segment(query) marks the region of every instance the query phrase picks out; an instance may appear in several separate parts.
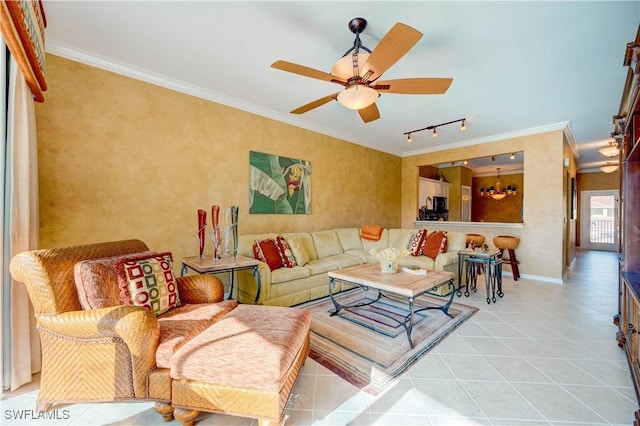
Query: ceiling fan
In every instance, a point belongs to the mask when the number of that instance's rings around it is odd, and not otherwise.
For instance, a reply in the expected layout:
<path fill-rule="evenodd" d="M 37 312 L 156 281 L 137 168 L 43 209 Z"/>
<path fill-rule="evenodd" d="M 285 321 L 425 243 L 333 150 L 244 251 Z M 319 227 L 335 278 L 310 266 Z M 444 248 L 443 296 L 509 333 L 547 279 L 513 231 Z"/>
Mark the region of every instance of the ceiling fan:
<path fill-rule="evenodd" d="M 332 100 L 336 100 L 347 108 L 358 111 L 365 124 L 381 117 L 375 102 L 381 93 L 404 94 L 442 94 L 446 92 L 453 80 L 452 78 L 412 78 L 377 81 L 380 76 L 410 50 L 423 37 L 420 32 L 402 23 L 396 23 L 372 51 L 361 44 L 360 35 L 368 24 L 364 18 L 353 18 L 347 26 L 355 35 L 353 46 L 333 66 L 329 74 L 312 68 L 281 60 L 274 62 L 271 67 L 296 74 L 338 84 L 344 87 L 344 90 L 329 95 L 292 110 L 292 114 L 302 114 L 325 104 Z"/>

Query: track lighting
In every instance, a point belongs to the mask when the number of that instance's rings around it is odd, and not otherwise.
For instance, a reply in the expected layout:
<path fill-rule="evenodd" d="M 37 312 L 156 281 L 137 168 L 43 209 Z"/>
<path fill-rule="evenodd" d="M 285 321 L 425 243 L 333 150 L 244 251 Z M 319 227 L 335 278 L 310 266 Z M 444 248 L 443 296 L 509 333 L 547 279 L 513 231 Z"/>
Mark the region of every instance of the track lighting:
<path fill-rule="evenodd" d="M 515 159 L 515 153 L 512 153 L 510 156 L 511 161 L 512 160 Z"/>
<path fill-rule="evenodd" d="M 435 138 L 438 136 L 437 127 L 448 125 L 454 123 L 461 122 L 459 131 L 466 131 L 466 121 L 465 117 L 460 119 L 454 120 L 447 122 L 428 126 L 423 128 L 405 132 L 402 134 L 407 135 L 407 143 L 411 143 L 412 139 L 410 138 L 412 133 L 420 132 L 426 130 L 432 130 L 432 137 Z"/>

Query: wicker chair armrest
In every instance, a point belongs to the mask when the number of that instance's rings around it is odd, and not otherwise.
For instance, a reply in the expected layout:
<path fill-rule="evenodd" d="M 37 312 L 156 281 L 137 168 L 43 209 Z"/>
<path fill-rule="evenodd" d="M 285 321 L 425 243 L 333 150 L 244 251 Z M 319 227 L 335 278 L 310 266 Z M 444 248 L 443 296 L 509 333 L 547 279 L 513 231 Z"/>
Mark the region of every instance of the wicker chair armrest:
<path fill-rule="evenodd" d="M 37 315 L 38 326 L 65 338 L 74 339 L 85 339 L 111 337 L 119 337 L 125 342 L 135 356 L 150 350 L 155 351 L 158 345 L 159 337 L 159 324 L 153 313 L 143 307 L 137 306 L 117 306 L 98 309 L 79 311 L 71 311 L 54 315 Z"/>
<path fill-rule="evenodd" d="M 136 398 L 148 398 L 147 379 L 149 372 L 156 368 L 155 358 L 160 336 L 158 321 L 152 312 L 143 307 L 135 306 L 119 306 L 99 309 L 82 311 L 71 311 L 54 315 L 38 315 L 37 320 L 41 335 L 51 336 L 54 340 L 46 339 L 51 347 L 45 348 L 43 339 L 43 355 L 58 350 L 57 356 L 72 357 L 78 355 L 74 347 L 95 347 L 96 352 L 93 357 L 109 359 L 113 358 L 114 347 L 108 344 L 108 340 L 122 341 L 128 350 L 128 356 L 120 359 L 117 367 L 123 371 L 130 371 L 132 383 L 129 385 L 118 380 L 109 386 L 132 386 Z M 106 368 L 108 377 L 110 369 L 107 364 Z"/>
<path fill-rule="evenodd" d="M 213 275 L 200 274 L 196 275 L 190 275 L 176 278 L 181 302 L 191 304 L 216 303 L 224 300 L 224 286 L 220 279 Z"/>

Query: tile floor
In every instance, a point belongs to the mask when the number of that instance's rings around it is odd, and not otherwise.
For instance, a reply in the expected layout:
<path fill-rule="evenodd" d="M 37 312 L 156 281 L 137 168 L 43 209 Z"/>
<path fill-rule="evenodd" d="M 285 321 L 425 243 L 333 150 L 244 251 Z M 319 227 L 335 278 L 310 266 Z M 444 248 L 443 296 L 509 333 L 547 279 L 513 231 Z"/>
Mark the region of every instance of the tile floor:
<path fill-rule="evenodd" d="M 638 405 L 623 351 L 616 346 L 612 317 L 617 311 L 617 254 L 604 252 L 578 251 L 577 260 L 564 285 L 521 279 L 515 283 L 508 275 L 504 280 L 504 297 L 495 304 L 487 305 L 481 292 L 455 300 L 480 307 L 480 311 L 407 371 L 391 389 L 376 397 L 363 393 L 309 358 L 305 365 L 288 404 L 287 425 L 609 425 L 631 425 Z M 35 408 L 37 382 L 2 396 L 0 424 L 23 425 L 165 425 L 150 403 L 119 403 L 70 405 L 58 408 L 51 419 L 17 419 L 16 415 Z M 208 414 L 198 417 L 197 425 L 256 425 L 255 420 Z M 175 420 L 168 425 L 178 425 Z"/>

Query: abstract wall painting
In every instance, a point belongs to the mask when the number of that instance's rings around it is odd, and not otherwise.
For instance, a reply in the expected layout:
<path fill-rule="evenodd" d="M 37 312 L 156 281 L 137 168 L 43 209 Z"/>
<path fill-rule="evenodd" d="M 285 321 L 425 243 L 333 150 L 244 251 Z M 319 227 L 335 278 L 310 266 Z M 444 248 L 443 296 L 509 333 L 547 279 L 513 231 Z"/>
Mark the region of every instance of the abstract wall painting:
<path fill-rule="evenodd" d="M 270 154 L 250 151 L 249 203 L 249 214 L 311 214 L 311 163 L 307 161 Z"/>

